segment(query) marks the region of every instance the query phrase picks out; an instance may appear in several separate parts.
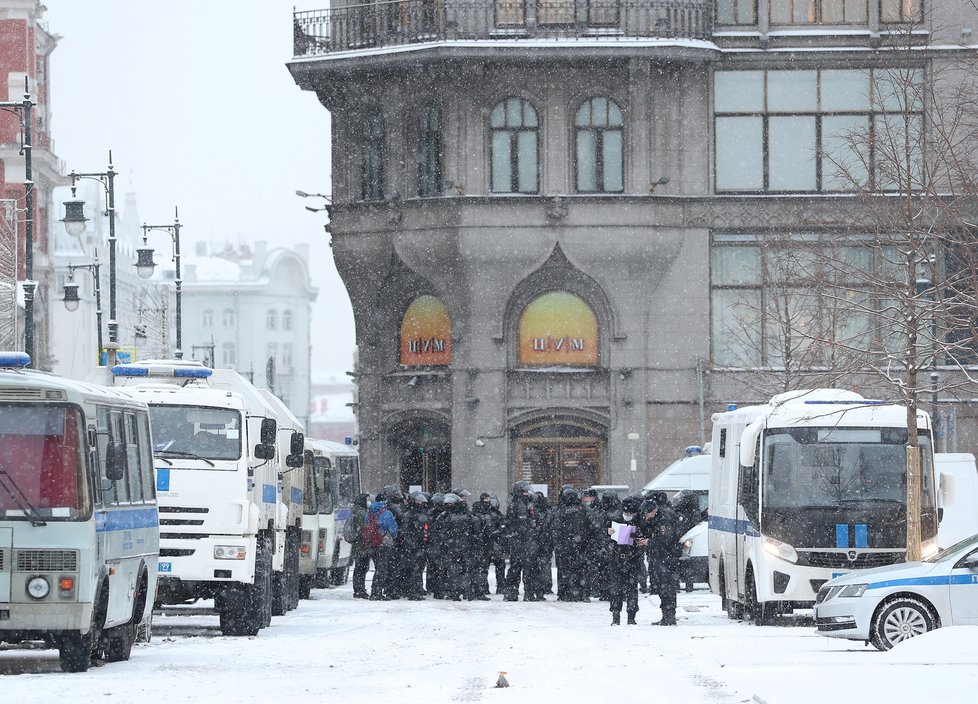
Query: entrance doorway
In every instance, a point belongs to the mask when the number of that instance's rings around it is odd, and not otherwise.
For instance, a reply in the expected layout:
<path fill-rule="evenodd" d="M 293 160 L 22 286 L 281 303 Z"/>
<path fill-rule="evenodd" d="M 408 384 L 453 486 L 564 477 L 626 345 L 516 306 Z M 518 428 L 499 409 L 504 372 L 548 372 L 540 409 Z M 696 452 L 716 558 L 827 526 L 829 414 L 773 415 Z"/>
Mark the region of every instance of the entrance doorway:
<path fill-rule="evenodd" d="M 515 478 L 547 486 L 547 494 L 554 501 L 562 485 L 569 484 L 580 490 L 602 483 L 604 450 L 605 442 L 595 429 L 575 422 L 553 423 L 549 422 L 526 429 L 517 439 Z"/>
<path fill-rule="evenodd" d="M 424 492 L 446 492 L 451 490 L 451 445 L 448 425 L 438 420 L 420 419 L 400 424 L 392 431 L 391 438 L 397 449 L 399 461 L 399 479 L 401 488 L 407 490 L 413 486 L 420 486 Z"/>

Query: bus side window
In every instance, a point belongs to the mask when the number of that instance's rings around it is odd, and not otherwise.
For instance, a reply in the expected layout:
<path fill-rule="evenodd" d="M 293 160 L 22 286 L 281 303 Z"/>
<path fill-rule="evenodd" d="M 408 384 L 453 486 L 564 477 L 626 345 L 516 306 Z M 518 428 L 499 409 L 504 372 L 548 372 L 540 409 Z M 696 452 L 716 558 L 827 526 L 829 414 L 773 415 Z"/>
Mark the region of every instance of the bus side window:
<path fill-rule="evenodd" d="M 124 417 L 125 421 L 126 440 L 128 485 L 131 503 L 141 503 L 144 495 L 142 484 L 141 457 L 139 450 L 139 436 L 135 413 L 127 412 Z"/>
<path fill-rule="evenodd" d="M 156 502 L 156 489 L 150 427 L 148 415 L 141 413 L 137 417 L 138 426 L 139 452 L 140 462 L 139 466 L 142 477 L 143 500 L 147 502 Z"/>
<path fill-rule="evenodd" d="M 340 457 L 337 462 L 339 470 L 339 500 L 341 505 L 351 506 L 359 491 L 357 480 L 357 468 L 358 458 L 354 457 Z"/>
<path fill-rule="evenodd" d="M 98 489 L 100 485 L 100 458 L 99 447 L 100 439 L 97 425 L 88 425 L 88 437 L 95 441 L 89 445 L 89 459 L 88 470 L 92 488 L 92 494 L 93 504 L 100 507 L 102 503 L 102 498 L 101 493 Z"/>
<path fill-rule="evenodd" d="M 760 437 L 758 437 L 758 445 L 754 454 L 754 464 L 750 466 L 740 466 L 739 471 L 738 503 L 742 505 L 748 519 L 757 524 L 759 516 L 759 508 L 758 504 L 759 498 L 758 482 L 759 476 L 759 465 L 761 457 Z"/>
<path fill-rule="evenodd" d="M 123 413 L 120 411 L 110 411 L 110 423 L 112 430 L 112 441 L 127 443 Z M 122 480 L 114 482 L 116 494 L 116 502 L 122 504 L 129 503 L 130 499 L 127 476 L 129 467 L 125 467 Z"/>
<path fill-rule="evenodd" d="M 106 464 L 108 453 L 108 444 L 113 438 L 113 431 L 111 415 L 107 407 L 99 406 L 97 410 L 97 437 L 98 459 L 96 488 L 104 506 L 114 505 L 118 503 L 118 498 L 115 483 L 108 480 L 106 474 Z"/>
<path fill-rule="evenodd" d="M 719 457 L 724 458 L 726 455 L 726 448 L 727 432 L 726 428 L 720 429 L 719 444 Z"/>

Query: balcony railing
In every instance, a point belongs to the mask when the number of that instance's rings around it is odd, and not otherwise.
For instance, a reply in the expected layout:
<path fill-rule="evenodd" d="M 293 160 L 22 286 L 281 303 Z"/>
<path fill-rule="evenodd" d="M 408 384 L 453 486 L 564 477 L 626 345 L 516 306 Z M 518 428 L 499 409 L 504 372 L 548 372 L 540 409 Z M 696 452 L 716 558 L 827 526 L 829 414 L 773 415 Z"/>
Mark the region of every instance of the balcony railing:
<path fill-rule="evenodd" d="M 713 2 L 701 0 L 397 0 L 294 13 L 294 53 L 295 57 L 323 55 L 336 52 L 454 40 L 584 40 L 598 38 L 605 40 L 654 38 L 711 40 Z"/>

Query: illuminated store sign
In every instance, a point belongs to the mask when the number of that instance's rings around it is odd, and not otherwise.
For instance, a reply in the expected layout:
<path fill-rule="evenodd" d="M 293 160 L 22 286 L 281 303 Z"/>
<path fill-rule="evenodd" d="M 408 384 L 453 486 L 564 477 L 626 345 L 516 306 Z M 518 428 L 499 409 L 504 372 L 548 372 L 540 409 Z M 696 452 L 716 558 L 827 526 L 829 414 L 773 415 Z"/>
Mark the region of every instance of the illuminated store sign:
<path fill-rule="evenodd" d="M 446 365 L 451 363 L 451 321 L 447 308 L 441 300 L 431 295 L 422 295 L 413 300 L 406 311 L 402 320 L 400 343 L 400 364 L 405 366 L 430 365 Z"/>
<path fill-rule="evenodd" d="M 588 304 L 578 296 L 564 291 L 555 291 L 537 297 L 525 309 L 519 324 L 519 364 L 524 365 L 569 366 L 597 366 L 599 358 L 598 348 L 598 328 L 596 316 Z"/>

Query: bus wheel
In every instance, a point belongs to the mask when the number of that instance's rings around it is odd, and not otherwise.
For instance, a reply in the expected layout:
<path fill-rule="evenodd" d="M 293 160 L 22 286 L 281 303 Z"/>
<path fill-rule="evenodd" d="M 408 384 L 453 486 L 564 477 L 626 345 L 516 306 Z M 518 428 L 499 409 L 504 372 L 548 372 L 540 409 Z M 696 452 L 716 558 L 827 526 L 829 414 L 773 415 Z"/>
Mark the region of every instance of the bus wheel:
<path fill-rule="evenodd" d="M 222 634 L 229 636 L 253 636 L 270 623 L 271 582 L 270 578 L 271 565 L 267 550 L 259 542 L 259 550 L 256 560 L 254 584 L 240 585 L 228 589 L 224 596 L 219 616 Z"/>
<path fill-rule="evenodd" d="M 75 633 L 62 636 L 58 644 L 60 665 L 63 672 L 83 672 L 87 671 L 95 654 L 95 649 L 101 637 L 101 628 L 104 623 L 107 609 L 105 586 L 98 590 L 94 605 L 89 631 L 85 634 Z"/>
<path fill-rule="evenodd" d="M 335 586 L 341 586 L 347 583 L 347 568 L 337 568 L 332 569 L 330 580 L 331 584 Z"/>
<path fill-rule="evenodd" d="M 327 569 L 317 569 L 315 577 L 315 588 L 320 589 L 326 589 L 330 587 L 330 571 Z"/>
<path fill-rule="evenodd" d="M 752 571 L 748 571 L 746 578 L 748 589 L 746 597 L 746 609 L 747 615 L 754 624 L 758 626 L 774 624 L 776 615 L 776 603 L 758 602 L 755 580 Z"/>
<path fill-rule="evenodd" d="M 59 643 L 59 658 L 62 671 L 67 672 L 84 672 L 88 670 L 92 657 L 93 634 L 90 630 L 88 634 L 74 634 L 62 636 Z"/>

